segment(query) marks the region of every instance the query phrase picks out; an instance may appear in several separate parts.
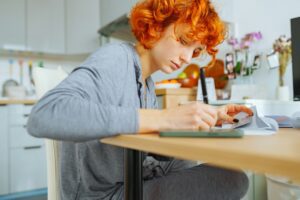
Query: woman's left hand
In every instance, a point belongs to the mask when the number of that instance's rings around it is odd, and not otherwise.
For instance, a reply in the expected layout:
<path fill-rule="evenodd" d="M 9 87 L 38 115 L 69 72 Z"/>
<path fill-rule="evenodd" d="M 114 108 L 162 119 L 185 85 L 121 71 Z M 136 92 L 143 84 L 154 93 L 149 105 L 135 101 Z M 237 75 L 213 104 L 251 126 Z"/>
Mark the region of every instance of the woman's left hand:
<path fill-rule="evenodd" d="M 222 122 L 235 123 L 239 121 L 232 116 L 234 116 L 240 112 L 244 112 L 251 116 L 253 115 L 253 113 L 251 109 L 243 105 L 229 104 L 227 105 L 222 106 L 218 108 L 217 107 L 218 119 L 217 123 L 216 125 L 218 126 L 222 124 Z"/>

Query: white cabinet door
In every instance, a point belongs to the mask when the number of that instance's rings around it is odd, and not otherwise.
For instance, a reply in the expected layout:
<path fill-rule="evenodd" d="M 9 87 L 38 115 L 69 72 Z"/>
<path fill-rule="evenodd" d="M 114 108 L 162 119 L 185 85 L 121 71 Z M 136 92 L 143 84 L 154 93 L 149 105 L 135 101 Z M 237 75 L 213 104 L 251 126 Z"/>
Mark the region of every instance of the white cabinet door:
<path fill-rule="evenodd" d="M 46 165 L 46 161 L 45 150 L 44 146 L 36 146 L 34 147 L 21 148 L 11 149 L 10 154 L 10 192 L 12 193 L 17 192 L 37 189 L 42 188 L 47 188 Z"/>
<path fill-rule="evenodd" d="M 35 52 L 56 53 L 65 53 L 65 27 L 64 10 L 65 8 L 63 0 L 27 0 L 27 38 L 28 48 Z"/>
<path fill-rule="evenodd" d="M 2 47 L 7 46 L 13 47 L 12 46 L 19 49 L 24 49 L 26 44 L 25 35 L 25 4 L 25 0 L 1 0 L 0 5 L 0 14 L 1 12 L 0 23 L 1 30 L 0 33 L 0 48 L 4 48 Z"/>
<path fill-rule="evenodd" d="M 22 126 L 26 125 L 28 120 L 29 115 L 33 106 L 31 105 L 13 104 L 15 105 L 8 105 L 9 112 L 8 117 L 9 115 L 9 125 L 13 125 Z"/>
<path fill-rule="evenodd" d="M 99 46 L 99 37 L 97 32 L 100 27 L 100 4 L 99 0 L 66 0 L 66 11 L 65 15 L 66 19 L 66 54 L 74 54 L 89 53 L 95 51 Z"/>
<path fill-rule="evenodd" d="M 101 26 L 107 25 L 107 24 L 121 16 L 130 11 L 132 6 L 132 1 L 134 0 L 121 0 L 123 1 L 117 0 L 100 0 L 101 4 L 100 9 L 101 7 L 101 13 L 100 11 L 101 18 L 100 16 L 101 22 Z"/>
<path fill-rule="evenodd" d="M 19 148 L 36 146 L 40 146 L 44 145 L 44 139 L 34 137 L 30 135 L 29 134 L 24 126 L 10 126 L 9 129 L 9 144 L 10 148 Z"/>
<path fill-rule="evenodd" d="M 0 106 L 0 153 L 0 195 L 8 193 L 9 191 L 8 180 L 9 182 L 8 165 L 9 167 L 8 158 L 8 146 L 9 142 L 8 133 L 8 111 L 7 106 Z"/>

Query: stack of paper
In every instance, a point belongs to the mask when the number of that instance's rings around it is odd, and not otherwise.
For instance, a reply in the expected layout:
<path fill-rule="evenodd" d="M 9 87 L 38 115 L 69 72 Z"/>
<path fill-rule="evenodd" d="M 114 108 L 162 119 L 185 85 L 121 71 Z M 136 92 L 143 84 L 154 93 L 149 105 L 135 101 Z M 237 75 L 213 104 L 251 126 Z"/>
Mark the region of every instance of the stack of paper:
<path fill-rule="evenodd" d="M 275 134 L 278 130 L 278 124 L 274 119 L 265 117 L 260 117 L 257 115 L 257 111 L 255 106 L 251 107 L 251 108 L 253 112 L 253 116 L 247 116 L 249 115 L 243 112 L 237 114 L 234 118 L 239 119 L 239 122 L 235 124 L 231 124 L 225 123 L 222 126 L 222 128 L 227 129 L 233 128 L 240 129 L 244 131 L 245 135 L 270 135 Z"/>

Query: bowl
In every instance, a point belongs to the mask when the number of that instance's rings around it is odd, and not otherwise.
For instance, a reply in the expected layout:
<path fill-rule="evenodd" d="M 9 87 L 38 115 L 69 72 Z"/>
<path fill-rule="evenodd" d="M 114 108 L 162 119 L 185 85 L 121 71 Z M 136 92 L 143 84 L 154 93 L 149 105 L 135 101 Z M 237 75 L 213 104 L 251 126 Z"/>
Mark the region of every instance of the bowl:
<path fill-rule="evenodd" d="M 181 86 L 181 84 L 179 83 L 157 83 L 156 85 L 155 83 L 155 88 L 158 89 L 170 89 L 174 88 L 172 89 L 180 88 Z"/>
<path fill-rule="evenodd" d="M 185 78 L 183 79 L 178 79 L 179 83 L 181 83 L 182 87 L 188 88 L 192 88 L 197 86 L 198 84 L 198 79 L 192 78 Z"/>

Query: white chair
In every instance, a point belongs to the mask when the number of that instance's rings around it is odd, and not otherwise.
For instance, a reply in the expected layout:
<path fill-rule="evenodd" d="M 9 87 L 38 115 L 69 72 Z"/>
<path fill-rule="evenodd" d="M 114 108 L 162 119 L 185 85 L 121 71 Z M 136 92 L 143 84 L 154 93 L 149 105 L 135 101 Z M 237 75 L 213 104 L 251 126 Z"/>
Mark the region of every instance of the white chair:
<path fill-rule="evenodd" d="M 59 179 L 59 150 L 58 141 L 48 139 L 45 140 L 46 147 L 47 169 L 47 176 L 48 196 L 48 200 L 60 200 Z M 34 78 L 37 97 L 40 98 L 48 91 L 53 88 L 65 78 L 67 77 L 67 73 L 60 67 L 56 69 L 43 68 L 37 67 L 33 67 L 33 78 Z"/>

